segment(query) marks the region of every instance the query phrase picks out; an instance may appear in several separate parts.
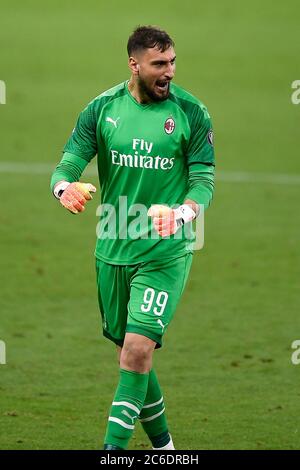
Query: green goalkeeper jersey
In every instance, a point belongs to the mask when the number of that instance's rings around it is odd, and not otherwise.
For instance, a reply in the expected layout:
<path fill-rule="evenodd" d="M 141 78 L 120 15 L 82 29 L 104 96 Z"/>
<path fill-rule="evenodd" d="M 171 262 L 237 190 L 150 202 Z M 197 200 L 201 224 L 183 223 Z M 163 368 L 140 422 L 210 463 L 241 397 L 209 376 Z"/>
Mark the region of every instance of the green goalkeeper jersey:
<path fill-rule="evenodd" d="M 165 101 L 142 104 L 136 101 L 129 91 L 127 81 L 103 93 L 90 102 L 80 115 L 75 128 L 64 149 L 64 155 L 74 159 L 78 157 L 88 163 L 97 153 L 99 178 L 101 190 L 101 203 L 97 212 L 100 218 L 97 229 L 96 257 L 108 263 L 123 265 L 134 264 L 164 257 L 169 258 L 178 257 L 192 250 L 193 235 L 191 223 L 184 225 L 175 235 L 162 239 L 154 230 L 146 211 L 153 204 L 162 204 L 175 207 L 183 203 L 189 193 L 188 175 L 191 165 L 201 164 L 211 169 L 214 167 L 214 154 L 212 142 L 212 129 L 210 117 L 205 106 L 197 99 L 180 87 L 171 82 L 169 98 Z"/>

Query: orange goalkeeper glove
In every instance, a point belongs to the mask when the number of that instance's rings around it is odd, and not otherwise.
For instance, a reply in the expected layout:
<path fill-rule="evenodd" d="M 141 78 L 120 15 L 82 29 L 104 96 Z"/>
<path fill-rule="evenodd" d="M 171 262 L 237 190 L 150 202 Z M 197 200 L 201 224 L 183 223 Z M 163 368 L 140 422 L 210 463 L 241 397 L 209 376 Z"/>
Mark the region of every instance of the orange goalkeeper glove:
<path fill-rule="evenodd" d="M 91 192 L 96 192 L 96 188 L 92 184 L 88 183 L 83 183 L 77 182 L 69 183 L 64 181 L 57 184 L 54 189 L 54 195 L 59 199 L 61 204 L 72 213 L 76 214 L 85 210 L 85 202 L 92 199 Z"/>
<path fill-rule="evenodd" d="M 166 237 L 175 234 L 180 227 L 185 223 L 192 221 L 196 216 L 194 211 L 188 204 L 184 204 L 175 209 L 173 209 L 167 206 L 156 204 L 157 205 L 152 205 L 148 211 L 148 216 L 152 217 L 154 227 L 158 234 L 162 237 Z"/>

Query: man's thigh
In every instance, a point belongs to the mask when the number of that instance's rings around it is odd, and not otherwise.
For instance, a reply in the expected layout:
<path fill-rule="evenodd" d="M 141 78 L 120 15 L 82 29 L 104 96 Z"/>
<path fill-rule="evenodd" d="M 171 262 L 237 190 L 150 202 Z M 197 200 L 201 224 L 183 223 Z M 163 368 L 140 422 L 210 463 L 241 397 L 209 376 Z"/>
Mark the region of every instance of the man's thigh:
<path fill-rule="evenodd" d="M 130 289 L 130 296 L 128 306 L 128 316 L 126 332 L 141 334 L 157 342 L 157 347 L 162 346 L 162 338 L 166 331 L 173 317 L 182 294 L 190 271 L 193 255 L 190 252 L 182 257 L 170 260 L 160 260 L 142 263 L 131 278 Z"/>
<path fill-rule="evenodd" d="M 99 307 L 102 319 L 103 335 L 118 345 L 122 347 L 125 334 L 128 312 L 127 307 L 130 295 L 130 277 L 137 267 L 129 266 L 122 266 L 112 265 L 96 259 L 96 269 Z"/>

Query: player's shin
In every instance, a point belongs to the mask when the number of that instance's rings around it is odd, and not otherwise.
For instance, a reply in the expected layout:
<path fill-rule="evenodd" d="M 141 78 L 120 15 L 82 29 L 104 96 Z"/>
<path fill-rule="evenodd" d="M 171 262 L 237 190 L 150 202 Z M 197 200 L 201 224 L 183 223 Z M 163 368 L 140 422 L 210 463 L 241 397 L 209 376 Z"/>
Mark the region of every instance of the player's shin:
<path fill-rule="evenodd" d="M 158 379 L 154 370 L 152 369 L 149 374 L 148 388 L 145 402 L 140 414 L 139 418 L 144 430 L 148 436 L 152 444 L 154 449 L 174 449 L 173 443 L 169 433 L 166 419 L 164 402 Z"/>
<path fill-rule="evenodd" d="M 144 374 L 127 370 L 120 369 L 120 379 L 110 411 L 104 443 L 104 449 L 110 450 L 125 449 L 127 448 L 129 440 L 132 435 L 136 421 L 144 404 L 145 398 L 147 393 L 148 385 L 149 373 Z"/>

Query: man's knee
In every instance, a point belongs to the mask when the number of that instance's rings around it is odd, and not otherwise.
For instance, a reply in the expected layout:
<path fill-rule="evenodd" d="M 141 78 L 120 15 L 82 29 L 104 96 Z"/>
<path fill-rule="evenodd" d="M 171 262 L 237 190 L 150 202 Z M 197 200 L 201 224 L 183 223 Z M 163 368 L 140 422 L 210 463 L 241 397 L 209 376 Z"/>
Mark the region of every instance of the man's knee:
<path fill-rule="evenodd" d="M 131 333 L 126 335 L 120 358 L 120 366 L 125 368 L 139 372 L 144 373 L 148 372 L 150 370 L 152 363 L 152 356 L 154 348 L 156 343 L 150 339 L 140 335 Z"/>
<path fill-rule="evenodd" d="M 135 361 L 143 362 L 148 359 L 149 355 L 152 353 L 152 349 L 148 344 L 142 343 L 136 343 L 133 341 L 128 343 L 123 346 L 123 354 L 131 358 L 137 360 Z"/>

